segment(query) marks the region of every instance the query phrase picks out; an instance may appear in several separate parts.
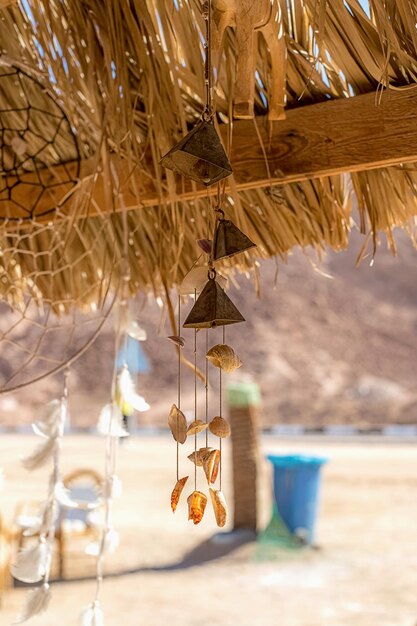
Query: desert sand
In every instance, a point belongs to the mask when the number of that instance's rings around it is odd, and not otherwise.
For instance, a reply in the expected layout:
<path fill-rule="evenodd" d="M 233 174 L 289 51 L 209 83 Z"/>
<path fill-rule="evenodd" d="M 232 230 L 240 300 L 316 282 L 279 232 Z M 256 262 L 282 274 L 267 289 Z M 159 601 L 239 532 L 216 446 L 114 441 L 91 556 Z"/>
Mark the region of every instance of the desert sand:
<path fill-rule="evenodd" d="M 185 498 L 174 515 L 170 512 L 169 497 L 175 478 L 175 447 L 169 434 L 156 437 L 134 437 L 119 450 L 118 473 L 123 483 L 123 494 L 114 504 L 114 523 L 120 534 L 120 546 L 106 561 L 107 579 L 104 583 L 101 596 L 105 612 L 105 626 L 340 626 L 415 626 L 417 622 L 417 445 L 412 443 L 333 442 L 326 440 L 314 442 L 263 437 L 261 457 L 271 450 L 283 452 L 298 451 L 328 456 L 329 461 L 324 470 L 317 534 L 318 549 L 305 549 L 294 552 L 271 547 L 266 556 L 257 543 L 249 542 L 233 549 L 227 534 L 218 533 L 211 510 L 197 528 L 187 522 Z M 83 554 L 83 546 L 70 541 L 67 565 L 68 581 L 53 584 L 53 597 L 48 612 L 28 622 L 34 626 L 78 626 L 80 609 L 94 598 L 94 559 Z M 0 463 L 5 473 L 5 484 L 0 496 L 0 511 L 9 522 L 18 501 L 42 498 L 46 488 L 46 474 L 43 470 L 28 475 L 19 465 L 19 454 L 27 453 L 35 443 L 34 437 L 2 435 L 0 439 Z M 85 466 L 102 470 L 104 440 L 95 436 L 67 436 L 63 453 L 63 471 Z M 259 481 L 260 527 L 264 528 L 270 518 L 272 485 L 271 470 L 267 461 L 261 460 Z M 7 596 L 0 610 L 0 625 L 5 626 L 15 619 L 27 591 L 15 588 Z M 231 504 L 230 463 L 225 456 L 225 492 Z"/>

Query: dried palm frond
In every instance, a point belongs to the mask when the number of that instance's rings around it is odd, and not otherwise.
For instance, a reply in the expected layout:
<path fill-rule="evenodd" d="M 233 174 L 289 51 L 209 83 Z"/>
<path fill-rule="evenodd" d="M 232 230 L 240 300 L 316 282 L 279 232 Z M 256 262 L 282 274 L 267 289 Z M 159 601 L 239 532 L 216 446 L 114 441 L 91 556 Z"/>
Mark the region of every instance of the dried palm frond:
<path fill-rule="evenodd" d="M 196 258 L 196 240 L 207 239 L 206 199 L 177 202 L 173 174 L 163 172 L 158 164 L 160 157 L 200 117 L 204 96 L 201 2 L 192 0 L 175 5 L 154 0 L 91 0 L 86 3 L 28 0 L 3 9 L 0 32 L 4 47 L 1 62 L 22 65 L 42 82 L 63 107 L 77 133 L 82 164 L 79 184 L 70 202 L 52 217 L 53 229 L 38 222 L 22 225 L 5 221 L 0 226 L 1 268 L 0 295 L 12 304 L 19 303 L 28 292 L 60 313 L 74 306 L 102 306 L 109 288 L 118 284 L 125 271 L 122 215 L 112 212 L 117 203 L 120 209 L 128 196 L 130 210 L 127 216 L 129 243 L 126 259 L 130 269 L 129 287 L 132 294 L 140 289 L 160 295 L 173 285 L 179 285 Z M 287 51 L 287 108 L 379 90 L 380 86 L 403 87 L 417 82 L 417 10 L 413 3 L 373 0 L 369 11 L 357 0 L 307 0 L 285 4 L 282 25 Z M 237 192 L 232 182 L 224 203 L 225 212 L 258 246 L 257 250 L 223 263 L 222 270 L 251 270 L 257 257 L 284 256 L 295 246 L 312 246 L 320 252 L 327 246 L 339 251 L 348 245 L 353 199 L 357 194 L 363 230 L 368 229 L 376 243 L 379 232 L 386 233 L 391 247 L 396 250 L 392 230 L 399 225 L 411 229 L 417 212 L 417 175 L 413 165 L 336 176 L 269 188 Z M 235 31 L 228 28 L 217 73 L 216 102 L 219 123 L 229 123 L 234 86 L 237 48 Z M 266 114 L 271 90 L 271 61 L 267 43 L 261 35 L 258 40 L 255 114 Z M 150 188 L 156 197 L 169 197 L 170 201 L 148 208 L 143 200 Z M 70 161 L 75 158 L 63 138 L 58 148 Z M 12 103 L 18 94 L 10 88 L 4 97 Z"/>

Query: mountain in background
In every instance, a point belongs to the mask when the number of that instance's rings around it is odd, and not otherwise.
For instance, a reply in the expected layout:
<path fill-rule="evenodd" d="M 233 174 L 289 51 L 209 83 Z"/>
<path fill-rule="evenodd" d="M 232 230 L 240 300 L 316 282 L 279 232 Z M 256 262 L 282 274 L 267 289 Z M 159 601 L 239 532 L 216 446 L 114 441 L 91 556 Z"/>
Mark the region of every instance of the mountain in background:
<path fill-rule="evenodd" d="M 239 276 L 228 292 L 247 320 L 247 324 L 238 324 L 227 329 L 227 342 L 233 346 L 245 364 L 235 377 L 251 377 L 260 384 L 262 395 L 262 422 L 265 427 L 280 423 L 318 426 L 329 424 L 352 424 L 363 426 L 417 422 L 416 353 L 417 308 L 416 281 L 417 252 L 403 233 L 397 233 L 398 257 L 380 245 L 372 268 L 368 258 L 356 269 L 355 261 L 363 240 L 359 235 L 353 235 L 349 251 L 337 254 L 331 252 L 315 263 L 300 251 L 290 254 L 287 263 L 271 261 L 261 262 L 259 270 L 260 299 L 255 293 L 253 277 Z M 138 388 L 152 406 L 150 411 L 137 417 L 140 424 L 165 425 L 167 413 L 177 394 L 176 375 L 177 361 L 173 345 L 165 338 L 172 333 L 160 307 L 150 302 L 138 310 L 138 319 L 148 334 L 148 341 L 142 344 L 152 368 L 151 373 L 138 376 Z M 114 354 L 114 325 L 110 319 L 102 333 L 87 353 L 78 360 L 71 370 L 71 416 L 73 425 L 92 426 L 96 423 L 101 406 L 109 400 Z M 0 397 L 0 424 L 29 423 L 35 416 L 39 405 L 59 395 L 63 375 L 43 380 L 18 392 Z M 193 373 L 183 369 L 183 407 L 193 408 Z M 204 331 L 199 334 L 199 366 L 204 367 L 205 340 Z M 193 332 L 183 330 L 187 343 L 185 353 L 192 359 Z M 4 367 L 10 367 L 13 352 L 9 352 L 8 361 L 0 360 L 0 375 Z M 221 330 L 212 331 L 213 343 L 221 342 Z M 204 405 L 204 394 L 201 388 L 200 405 Z M 213 374 L 215 389 L 218 376 Z"/>

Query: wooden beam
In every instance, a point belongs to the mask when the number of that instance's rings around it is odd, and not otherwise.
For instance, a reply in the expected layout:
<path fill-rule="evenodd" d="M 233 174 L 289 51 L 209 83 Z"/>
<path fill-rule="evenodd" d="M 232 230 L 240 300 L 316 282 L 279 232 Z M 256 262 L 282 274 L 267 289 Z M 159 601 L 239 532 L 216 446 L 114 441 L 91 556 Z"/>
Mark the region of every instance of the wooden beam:
<path fill-rule="evenodd" d="M 266 120 L 258 120 L 258 126 L 267 157 L 271 184 L 281 184 L 342 173 L 372 169 L 417 161 L 417 86 L 394 90 L 384 90 L 381 98 L 375 93 L 329 101 L 288 111 L 286 120 L 275 123 L 269 127 Z M 233 138 L 232 163 L 238 187 L 242 189 L 265 186 L 270 182 L 263 152 L 252 121 L 243 121 L 236 124 Z"/>
<path fill-rule="evenodd" d="M 289 110 L 285 121 L 269 122 L 266 117 L 237 121 L 233 125 L 231 160 L 237 190 L 245 190 L 301 181 L 336 174 L 378 168 L 417 161 L 417 86 L 394 90 L 385 90 L 380 98 L 374 93 L 320 103 Z M 122 186 L 124 206 L 130 210 L 169 202 L 171 198 L 167 195 L 159 196 L 149 180 L 137 174 Z M 178 179 L 176 200 L 186 201 L 206 197 L 207 190 L 183 179 Z M 99 177 L 94 187 L 94 201 L 103 209 L 106 205 L 106 186 L 111 183 Z M 0 205 L 0 218 L 13 215 L 13 208 L 3 201 Z M 82 164 L 81 176 L 90 174 L 88 164 Z M 228 126 L 223 126 L 220 131 L 226 144 Z M 37 211 L 41 216 L 43 207 L 40 202 Z M 85 194 L 91 193 L 91 188 L 87 183 Z M 215 193 L 216 189 L 210 188 L 209 193 Z M 48 195 L 48 206 L 52 196 Z"/>

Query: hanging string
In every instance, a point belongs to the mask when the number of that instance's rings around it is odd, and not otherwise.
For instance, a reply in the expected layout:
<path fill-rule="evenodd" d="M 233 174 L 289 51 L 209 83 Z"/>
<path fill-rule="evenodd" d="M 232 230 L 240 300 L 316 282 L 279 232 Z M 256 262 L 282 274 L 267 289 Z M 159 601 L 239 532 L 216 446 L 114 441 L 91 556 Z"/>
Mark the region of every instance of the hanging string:
<path fill-rule="evenodd" d="M 194 419 L 197 420 L 197 330 L 195 327 L 194 332 Z M 194 486 L 195 492 L 197 489 L 197 463 L 195 463 L 194 472 Z M 197 457 L 197 432 L 195 432 L 194 439 L 194 444 L 195 460 Z M 197 299 L 197 291 L 195 288 L 194 292 L 195 300 Z"/>
<path fill-rule="evenodd" d="M 205 423 L 208 424 L 209 406 L 209 373 L 208 360 L 206 357 L 205 362 Z M 209 341 L 209 331 L 210 330 L 206 329 L 206 355 L 208 351 Z M 205 433 L 205 443 L 206 449 L 208 446 L 208 428 L 206 428 Z"/>
<path fill-rule="evenodd" d="M 123 195 L 119 192 L 118 197 L 122 211 L 123 257 L 121 283 L 118 290 L 120 300 L 119 313 L 117 323 L 114 351 L 114 361 L 112 381 L 112 389 L 111 408 L 105 447 L 104 510 L 104 525 L 100 542 L 96 565 L 96 584 L 95 597 L 93 605 L 98 607 L 104 572 L 104 558 L 109 534 L 112 524 L 112 492 L 113 480 L 115 473 L 118 441 L 118 437 L 113 435 L 113 425 L 115 417 L 119 415 L 117 392 L 118 357 L 123 341 L 127 341 L 126 318 L 129 295 L 130 268 L 129 263 L 129 237 L 127 213 Z M 120 189 L 117 173 L 112 163 L 111 170 L 116 189 Z"/>
<path fill-rule="evenodd" d="M 222 418 L 222 404 L 223 400 L 222 395 L 223 390 L 222 389 L 222 368 L 219 368 L 219 414 Z M 220 492 L 222 489 L 222 464 L 223 466 L 222 459 L 222 438 L 219 438 L 219 449 L 220 453 L 219 470 L 219 486 Z M 224 346 L 226 342 L 226 334 L 225 325 L 222 328 L 222 342 Z"/>
<path fill-rule="evenodd" d="M 214 114 L 213 107 L 212 69 L 212 63 L 211 54 L 212 50 L 211 33 L 212 18 L 211 17 L 211 0 L 205 0 L 203 6 L 203 17 L 206 23 L 206 40 L 204 46 L 206 54 L 205 55 L 205 76 L 206 98 L 206 105 L 203 114 L 204 119 L 208 120 L 212 118 Z"/>
<path fill-rule="evenodd" d="M 52 511 L 56 504 L 55 488 L 60 480 L 60 462 L 62 446 L 62 438 L 64 433 L 65 421 L 68 417 L 68 386 L 69 368 L 66 368 L 64 373 L 63 390 L 61 398 L 61 420 L 63 415 L 66 418 L 60 422 L 59 429 L 59 435 L 56 441 L 53 458 L 53 470 L 50 478 L 49 491 L 47 503 L 47 507 L 52 507 Z M 46 535 L 41 535 L 40 541 L 45 540 L 49 546 L 48 557 L 48 561 L 44 578 L 43 583 L 47 585 L 49 584 L 52 567 L 53 548 L 55 541 L 57 521 L 53 515 L 53 521 L 50 525 Z"/>
<path fill-rule="evenodd" d="M 178 393 L 177 404 L 179 411 L 181 408 L 181 347 L 182 346 L 178 345 Z M 178 318 L 177 331 L 178 337 L 180 333 L 181 317 L 181 297 L 179 292 L 178 297 Z M 176 445 L 176 470 L 177 482 L 179 479 L 179 444 L 177 440 Z"/>

